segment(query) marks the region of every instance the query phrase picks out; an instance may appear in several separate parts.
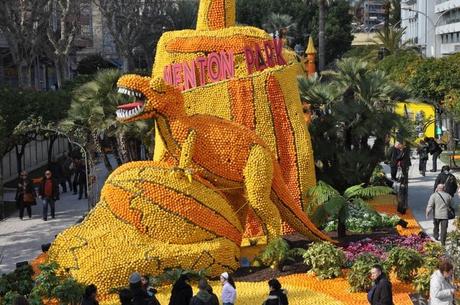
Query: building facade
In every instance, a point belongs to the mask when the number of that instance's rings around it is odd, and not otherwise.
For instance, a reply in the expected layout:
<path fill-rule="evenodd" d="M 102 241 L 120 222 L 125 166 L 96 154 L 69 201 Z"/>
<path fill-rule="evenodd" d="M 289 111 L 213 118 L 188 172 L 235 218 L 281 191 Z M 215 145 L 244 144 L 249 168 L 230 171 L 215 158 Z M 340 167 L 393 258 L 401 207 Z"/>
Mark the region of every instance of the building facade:
<path fill-rule="evenodd" d="M 401 3 L 401 27 L 407 28 L 402 40 L 407 41 L 412 45 L 416 46 L 428 57 L 440 57 L 455 53 L 460 52 L 460 0 L 409 0 Z"/>

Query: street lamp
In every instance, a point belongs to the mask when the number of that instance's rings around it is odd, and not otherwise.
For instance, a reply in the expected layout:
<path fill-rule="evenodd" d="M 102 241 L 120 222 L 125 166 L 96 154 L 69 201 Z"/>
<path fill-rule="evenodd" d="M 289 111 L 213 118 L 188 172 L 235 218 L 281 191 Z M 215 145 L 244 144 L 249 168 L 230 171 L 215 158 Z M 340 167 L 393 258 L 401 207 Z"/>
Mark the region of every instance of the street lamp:
<path fill-rule="evenodd" d="M 410 8 L 401 8 L 402 10 L 406 10 L 406 11 L 419 13 L 425 16 L 427 21 L 428 19 L 432 25 L 433 29 L 436 27 L 434 22 L 433 21 L 426 13 L 419 10 L 414 9 Z M 426 29 L 425 31 L 425 56 L 427 56 L 427 51 L 428 47 L 427 38 L 428 31 Z M 433 53 L 434 57 L 436 57 L 436 35 L 435 33 L 434 45 L 434 49 L 435 51 Z"/>

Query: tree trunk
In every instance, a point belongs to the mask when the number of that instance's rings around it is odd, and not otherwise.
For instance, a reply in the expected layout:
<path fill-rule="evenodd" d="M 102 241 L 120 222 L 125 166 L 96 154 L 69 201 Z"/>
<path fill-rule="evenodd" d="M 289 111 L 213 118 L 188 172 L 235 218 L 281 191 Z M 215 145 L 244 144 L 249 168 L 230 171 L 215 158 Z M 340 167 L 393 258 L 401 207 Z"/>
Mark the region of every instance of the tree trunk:
<path fill-rule="evenodd" d="M 325 0 L 319 0 L 319 32 L 318 36 L 319 42 L 318 50 L 319 50 L 318 54 L 319 56 L 318 69 L 319 71 L 323 71 L 325 66 L 325 49 L 326 45 L 325 40 Z"/>
<path fill-rule="evenodd" d="M 338 238 L 342 238 L 346 236 L 346 213 L 345 209 L 347 208 L 342 208 L 339 213 L 338 217 L 338 223 L 337 232 Z"/>
<path fill-rule="evenodd" d="M 18 78 L 18 84 L 20 88 L 30 88 L 31 86 L 31 65 L 23 61 L 19 64 L 17 68 Z"/>
<path fill-rule="evenodd" d="M 118 149 L 120 157 L 120 158 L 124 164 L 125 163 L 129 161 L 129 154 L 127 145 L 125 135 L 124 133 L 118 133 L 117 136 Z"/>
<path fill-rule="evenodd" d="M 112 137 L 110 141 L 111 143 L 112 151 L 118 165 L 119 166 L 123 164 L 122 160 L 121 159 L 120 154 L 118 149 L 117 140 L 113 138 Z"/>
<path fill-rule="evenodd" d="M 55 67 L 56 79 L 57 87 L 54 89 L 58 90 L 57 89 L 62 87 L 62 72 L 59 61 L 57 58 L 54 62 Z"/>
<path fill-rule="evenodd" d="M 111 164 L 107 154 L 104 152 L 102 152 L 102 153 L 104 164 L 109 173 L 113 171 L 113 168 Z"/>
<path fill-rule="evenodd" d="M 132 55 L 128 56 L 123 56 L 123 72 L 130 72 L 134 70 L 134 60 Z"/>
<path fill-rule="evenodd" d="M 3 183 L 3 164 L 2 160 L 3 156 L 1 154 L 0 159 L 0 220 L 4 219 L 5 217 L 5 209 Z"/>
<path fill-rule="evenodd" d="M 22 160 L 24 153 L 26 144 L 22 144 L 20 149 L 18 145 L 15 145 L 15 149 L 17 161 L 17 171 L 19 175 L 21 173 L 23 169 L 22 164 Z"/>
<path fill-rule="evenodd" d="M 51 135 L 49 139 L 48 152 L 48 164 L 50 164 L 52 160 L 53 156 L 53 150 L 54 144 L 57 138 L 56 135 Z"/>

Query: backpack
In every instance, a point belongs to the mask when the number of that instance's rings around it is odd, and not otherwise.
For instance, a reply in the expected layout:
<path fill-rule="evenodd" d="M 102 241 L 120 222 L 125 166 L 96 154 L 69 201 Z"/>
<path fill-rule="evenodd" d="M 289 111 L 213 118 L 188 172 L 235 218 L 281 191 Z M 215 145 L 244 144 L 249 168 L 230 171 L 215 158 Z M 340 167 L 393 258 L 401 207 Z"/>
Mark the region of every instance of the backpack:
<path fill-rule="evenodd" d="M 451 174 L 448 174 L 448 175 L 445 182 L 444 183 L 444 189 L 449 193 L 453 193 L 453 194 L 457 191 L 458 185 L 457 187 L 457 182 L 455 176 Z"/>
<path fill-rule="evenodd" d="M 281 300 L 278 296 L 272 295 L 270 295 L 263 303 L 263 305 L 282 305 Z"/>

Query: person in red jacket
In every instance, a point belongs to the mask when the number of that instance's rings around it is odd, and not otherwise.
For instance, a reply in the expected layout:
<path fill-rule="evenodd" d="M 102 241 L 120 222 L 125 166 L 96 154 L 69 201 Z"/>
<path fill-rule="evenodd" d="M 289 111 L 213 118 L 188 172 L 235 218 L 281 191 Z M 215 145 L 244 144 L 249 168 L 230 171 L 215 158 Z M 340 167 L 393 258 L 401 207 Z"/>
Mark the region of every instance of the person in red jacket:
<path fill-rule="evenodd" d="M 47 170 L 39 188 L 39 197 L 42 201 L 43 207 L 43 220 L 47 222 L 48 210 L 49 205 L 51 209 L 51 216 L 54 220 L 55 216 L 55 201 L 59 199 L 59 184 L 57 180 L 53 178 L 50 170 Z"/>

